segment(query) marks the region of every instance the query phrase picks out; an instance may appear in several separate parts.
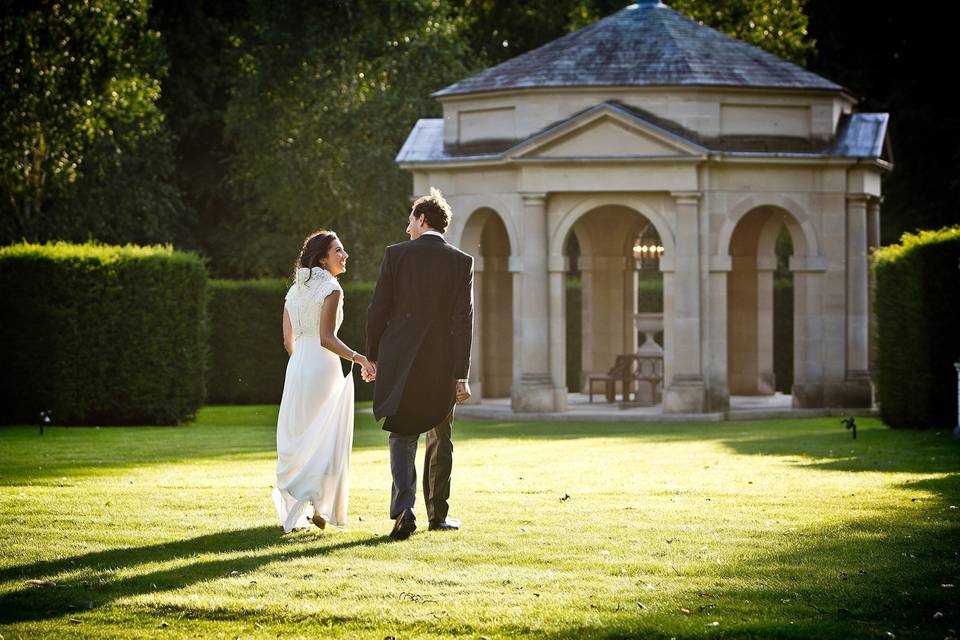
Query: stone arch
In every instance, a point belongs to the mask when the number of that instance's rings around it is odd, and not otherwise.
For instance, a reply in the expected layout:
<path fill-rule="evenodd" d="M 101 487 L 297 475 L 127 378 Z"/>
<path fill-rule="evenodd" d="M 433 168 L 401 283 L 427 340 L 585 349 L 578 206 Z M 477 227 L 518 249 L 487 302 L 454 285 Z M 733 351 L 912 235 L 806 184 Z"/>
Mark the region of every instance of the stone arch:
<path fill-rule="evenodd" d="M 717 238 L 716 256 L 721 257 L 729 256 L 733 235 L 741 220 L 751 212 L 764 207 L 779 209 L 788 214 L 783 221 L 791 235 L 795 256 L 820 258 L 820 244 L 813 222 L 800 204 L 787 195 L 770 193 L 762 196 L 750 195 L 744 198 L 729 209 Z"/>
<path fill-rule="evenodd" d="M 469 211 L 467 215 L 461 216 L 454 212 L 453 223 L 448 233 L 449 241 L 456 246 L 466 251 L 467 243 L 472 240 L 468 235 L 471 230 L 476 230 L 478 221 L 472 220 L 479 215 L 485 219 L 478 225 L 481 230 L 486 217 L 491 210 L 496 213 L 505 226 L 510 245 L 510 255 L 518 255 L 521 245 L 519 241 L 519 230 L 511 209 L 506 204 L 503 200 L 495 196 L 486 195 L 478 196 L 459 196 L 456 201 L 456 208 L 462 211 Z"/>
<path fill-rule="evenodd" d="M 613 195 L 609 196 L 599 195 L 586 198 L 564 213 L 559 221 L 549 233 L 548 253 L 551 257 L 563 255 L 565 241 L 578 220 L 591 211 L 606 206 L 619 206 L 634 210 L 651 222 L 656 229 L 664 246 L 664 255 L 661 261 L 661 271 L 671 271 L 673 267 L 674 237 L 671 226 L 663 216 L 636 198 Z"/>
<path fill-rule="evenodd" d="M 513 341 L 501 338 L 512 335 L 514 322 L 513 297 L 513 275 L 509 270 L 509 262 L 517 247 L 510 237 L 509 219 L 488 205 L 471 210 L 458 230 L 456 242 L 462 250 L 474 257 L 474 361 L 471 370 L 471 384 L 475 401 L 488 398 L 509 396 L 513 378 Z"/>
<path fill-rule="evenodd" d="M 633 256 L 633 240 L 647 223 L 656 231 L 665 249 L 662 261 L 674 251 L 673 233 L 665 217 L 640 198 L 614 194 L 609 195 L 597 194 L 572 203 L 551 217 L 553 223 L 548 231 L 548 251 L 551 264 L 560 266 L 566 259 L 566 247 L 571 234 L 575 234 L 581 249 L 578 264 L 581 278 L 579 339 L 568 343 L 574 350 L 565 351 L 564 363 L 573 358 L 580 362 L 569 370 L 572 389 L 587 390 L 586 381 L 590 375 L 605 373 L 621 354 L 634 353 L 638 350 L 637 303 L 640 283 Z M 565 305 L 559 305 L 552 313 L 554 321 L 565 337 L 567 312 Z M 644 401 L 654 403 L 659 400 L 659 389 L 649 389 L 644 385 Z M 564 276 L 555 267 L 550 276 L 558 280 L 554 290 L 560 290 Z M 661 265 L 660 271 L 670 271 L 673 264 Z M 666 274 L 655 273 L 656 278 Z"/>
<path fill-rule="evenodd" d="M 777 339 L 774 329 L 774 276 L 777 266 L 776 241 L 782 227 L 786 226 L 793 242 L 791 265 L 795 256 L 809 256 L 806 252 L 810 246 L 801 224 L 793 216 L 791 211 L 765 201 L 756 204 L 748 198 L 741 202 L 753 204 L 747 211 L 737 211 L 737 218 L 724 249 L 729 255 L 730 269 L 726 274 L 727 294 L 727 376 L 730 393 L 734 395 L 773 395 L 779 385 L 775 374 L 775 357 L 778 349 L 790 348 L 785 357 L 796 359 L 793 339 L 785 337 L 786 342 L 777 347 Z M 797 308 L 794 304 L 793 318 L 797 318 Z"/>

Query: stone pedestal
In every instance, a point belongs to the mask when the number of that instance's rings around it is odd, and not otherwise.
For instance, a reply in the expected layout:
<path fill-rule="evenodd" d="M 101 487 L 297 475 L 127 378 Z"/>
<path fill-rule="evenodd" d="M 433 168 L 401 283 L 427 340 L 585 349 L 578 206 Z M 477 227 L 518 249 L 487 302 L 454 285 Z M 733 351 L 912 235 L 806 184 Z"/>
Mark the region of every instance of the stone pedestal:
<path fill-rule="evenodd" d="M 675 375 L 663 398 L 663 413 L 704 413 L 706 408 L 705 397 L 706 397 L 704 381 L 701 377 L 697 376 L 686 377 L 681 375 Z"/>

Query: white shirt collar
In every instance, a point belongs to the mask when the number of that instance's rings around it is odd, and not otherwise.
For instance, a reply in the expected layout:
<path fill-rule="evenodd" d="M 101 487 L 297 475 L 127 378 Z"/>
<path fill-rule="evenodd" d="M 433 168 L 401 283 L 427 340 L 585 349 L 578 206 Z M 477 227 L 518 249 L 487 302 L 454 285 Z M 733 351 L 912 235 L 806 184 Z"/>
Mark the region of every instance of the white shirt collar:
<path fill-rule="evenodd" d="M 443 234 L 437 231 L 433 230 L 429 230 L 422 233 L 421 236 L 428 235 L 435 235 L 439 237 L 444 238 Z"/>

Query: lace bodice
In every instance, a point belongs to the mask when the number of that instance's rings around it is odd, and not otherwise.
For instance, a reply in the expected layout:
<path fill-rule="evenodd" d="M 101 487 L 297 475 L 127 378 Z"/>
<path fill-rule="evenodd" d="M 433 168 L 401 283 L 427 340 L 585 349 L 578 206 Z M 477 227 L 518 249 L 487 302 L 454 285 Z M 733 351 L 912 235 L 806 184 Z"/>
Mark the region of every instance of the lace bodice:
<path fill-rule="evenodd" d="M 297 269 L 296 280 L 289 289 L 285 299 L 285 307 L 289 315 L 295 337 L 306 336 L 320 336 L 320 309 L 325 298 L 334 291 L 340 292 L 336 321 L 335 332 L 338 331 L 343 321 L 343 291 L 337 279 L 325 269 L 318 267 Z"/>

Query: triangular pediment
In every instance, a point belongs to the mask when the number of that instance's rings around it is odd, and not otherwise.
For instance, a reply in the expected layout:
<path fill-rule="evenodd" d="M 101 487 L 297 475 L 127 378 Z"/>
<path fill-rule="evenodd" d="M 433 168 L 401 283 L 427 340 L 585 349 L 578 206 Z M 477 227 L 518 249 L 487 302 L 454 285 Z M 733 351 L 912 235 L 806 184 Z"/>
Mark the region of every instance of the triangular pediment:
<path fill-rule="evenodd" d="M 604 104 L 518 145 L 509 155 L 517 159 L 557 159 L 690 157 L 700 155 L 704 150 L 696 144 L 661 128 L 639 117 L 608 104 Z"/>

